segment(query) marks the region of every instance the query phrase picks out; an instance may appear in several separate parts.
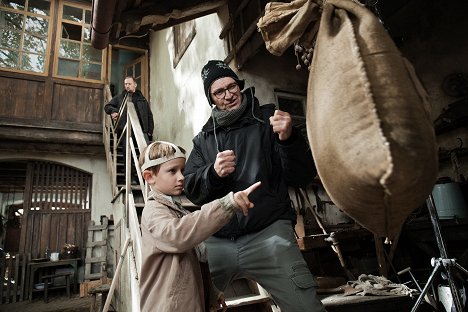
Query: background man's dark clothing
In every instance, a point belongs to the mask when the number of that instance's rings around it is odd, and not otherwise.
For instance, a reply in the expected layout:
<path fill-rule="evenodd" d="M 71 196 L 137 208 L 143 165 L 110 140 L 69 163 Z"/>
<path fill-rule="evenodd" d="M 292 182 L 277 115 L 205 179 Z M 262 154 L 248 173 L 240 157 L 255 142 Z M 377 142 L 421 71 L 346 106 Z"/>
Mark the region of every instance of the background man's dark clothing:
<path fill-rule="evenodd" d="M 134 94 L 130 93 L 128 94 L 132 96 L 132 101 L 134 104 L 136 109 L 143 133 L 149 136 L 150 141 L 151 140 L 154 128 L 153 114 L 150 108 L 150 105 L 143 95 L 140 90 L 135 90 Z M 112 99 L 109 103 L 105 105 L 104 109 L 106 113 L 110 115 L 115 112 L 118 113 L 127 92 L 125 91 L 120 94 L 112 98 Z M 126 108 L 122 114 L 116 128 L 119 133 L 121 133 L 125 125 L 126 121 Z"/>

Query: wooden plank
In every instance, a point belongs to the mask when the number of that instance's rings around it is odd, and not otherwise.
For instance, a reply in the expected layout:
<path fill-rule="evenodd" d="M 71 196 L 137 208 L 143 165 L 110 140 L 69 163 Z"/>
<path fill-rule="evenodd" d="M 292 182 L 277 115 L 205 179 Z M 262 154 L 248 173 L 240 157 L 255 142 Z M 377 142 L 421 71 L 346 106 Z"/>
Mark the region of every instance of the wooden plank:
<path fill-rule="evenodd" d="M 88 291 L 104 284 L 111 284 L 112 280 L 111 278 L 105 277 L 106 278 L 102 278 L 90 281 L 86 281 L 82 283 L 80 283 L 80 297 L 82 298 L 87 296 L 88 295 Z"/>
<path fill-rule="evenodd" d="M 106 262 L 106 256 L 99 256 L 101 257 L 96 257 L 86 258 L 85 261 L 86 264 L 91 263 L 91 264 L 96 263 Z"/>
<path fill-rule="evenodd" d="M 21 277 L 19 301 L 23 301 L 26 297 L 25 295 L 27 287 L 26 282 L 28 280 L 27 271 L 26 269 L 30 260 L 31 260 L 31 254 L 22 254 L 21 271 Z"/>
<path fill-rule="evenodd" d="M 103 223 L 100 225 L 89 224 L 88 229 L 88 238 L 86 246 L 85 273 L 85 280 L 92 279 L 99 277 L 102 273 L 94 273 L 91 271 L 96 267 L 92 265 L 106 263 L 107 261 L 107 246 L 108 224 L 108 217 L 103 217 L 101 221 Z M 95 240 L 95 235 L 99 235 L 99 241 Z M 93 255 L 95 250 L 98 256 Z"/>
<path fill-rule="evenodd" d="M 229 308 L 238 307 L 242 306 L 255 304 L 270 301 L 271 298 L 265 295 L 260 294 L 258 295 L 249 295 L 226 299 L 226 304 Z"/>
<path fill-rule="evenodd" d="M 100 279 L 101 275 L 101 273 L 89 273 L 91 274 L 87 274 L 86 279 L 89 280 L 93 280 Z"/>
<path fill-rule="evenodd" d="M 28 288 L 29 274 L 29 270 L 27 270 L 28 266 L 26 265 L 30 262 L 31 258 L 31 257 L 30 253 L 26 254 L 23 254 L 22 268 L 21 271 L 22 272 L 21 276 L 21 287 L 19 301 L 22 301 L 27 299 L 26 291 L 30 288 Z"/>
<path fill-rule="evenodd" d="M 89 278 L 88 277 L 91 273 L 91 263 L 89 262 L 87 262 L 87 260 L 92 258 L 92 248 L 90 247 L 86 247 L 86 252 L 85 267 L 85 271 L 84 276 L 85 280 Z M 87 246 L 93 242 L 94 234 L 92 228 L 94 225 L 94 221 L 91 220 L 89 223 L 88 228 L 87 242 L 86 246 Z"/>
<path fill-rule="evenodd" d="M 88 228 L 88 230 L 96 231 L 99 230 L 104 230 L 108 227 L 107 226 L 101 225 L 90 225 Z"/>
<path fill-rule="evenodd" d="M 86 247 L 89 248 L 100 246 L 105 246 L 107 243 L 108 242 L 103 240 L 101 241 L 96 241 L 89 243 L 86 244 Z"/>

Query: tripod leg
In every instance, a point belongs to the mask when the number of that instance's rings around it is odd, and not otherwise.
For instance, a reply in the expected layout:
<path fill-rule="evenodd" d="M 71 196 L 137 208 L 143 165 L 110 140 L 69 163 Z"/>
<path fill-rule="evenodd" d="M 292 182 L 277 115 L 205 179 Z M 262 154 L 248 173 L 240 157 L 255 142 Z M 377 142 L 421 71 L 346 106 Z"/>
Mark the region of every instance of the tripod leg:
<path fill-rule="evenodd" d="M 452 295 L 452 298 L 454 302 L 456 309 L 457 312 L 463 312 L 463 307 L 461 302 L 461 298 L 459 290 L 456 285 L 454 281 L 455 281 L 452 270 L 452 268 L 451 264 L 444 264 L 445 269 L 447 274 L 448 280 Z"/>
<path fill-rule="evenodd" d="M 461 271 L 467 275 L 468 275 L 468 270 L 467 270 L 457 263 L 455 261 L 454 265 Z"/>
<path fill-rule="evenodd" d="M 412 312 L 416 312 L 423 299 L 432 283 L 441 266 L 440 262 L 437 262 L 430 276 L 421 293 L 411 311 Z"/>

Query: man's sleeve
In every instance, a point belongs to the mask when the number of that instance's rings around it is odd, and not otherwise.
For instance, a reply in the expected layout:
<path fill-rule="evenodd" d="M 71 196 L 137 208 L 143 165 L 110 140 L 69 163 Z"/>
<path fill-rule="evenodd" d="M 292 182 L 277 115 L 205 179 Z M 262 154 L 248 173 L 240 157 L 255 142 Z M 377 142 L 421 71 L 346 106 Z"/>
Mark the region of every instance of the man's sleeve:
<path fill-rule="evenodd" d="M 229 191 L 228 185 L 227 181 L 222 181 L 230 178 L 219 178 L 215 173 L 213 167 L 213 163 L 205 161 L 200 149 L 199 149 L 195 143 L 193 149 L 186 163 L 184 174 L 185 178 L 184 185 L 185 194 L 189 200 L 198 205 L 204 204 L 226 195 Z"/>
<path fill-rule="evenodd" d="M 116 95 L 115 97 L 113 97 L 109 103 L 104 106 L 104 111 L 109 115 L 115 112 L 119 113 L 119 105 L 118 100 Z"/>

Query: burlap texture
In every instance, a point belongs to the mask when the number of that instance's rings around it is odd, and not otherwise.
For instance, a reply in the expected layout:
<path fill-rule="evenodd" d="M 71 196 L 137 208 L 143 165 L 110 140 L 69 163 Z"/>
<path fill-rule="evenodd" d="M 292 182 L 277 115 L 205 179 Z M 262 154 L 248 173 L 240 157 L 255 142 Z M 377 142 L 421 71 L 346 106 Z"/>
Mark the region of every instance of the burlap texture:
<path fill-rule="evenodd" d="M 268 51 L 274 55 L 279 56 L 296 41 L 300 41 L 304 47 L 311 48 L 318 29 L 318 22 L 320 18 L 320 7 L 316 2 L 321 0 L 297 0 L 289 3 L 277 2 L 270 2 L 265 5 L 265 15 L 258 20 L 257 26 L 261 33 Z"/>
<path fill-rule="evenodd" d="M 393 238 L 399 231 L 403 223 L 411 212 L 423 204 L 430 193 L 437 177 L 438 167 L 436 141 L 426 92 L 420 83 L 411 64 L 405 60 L 376 16 L 359 3 L 349 0 L 297 0 L 287 3 L 270 2 L 265 9 L 265 16 L 260 19 L 258 25 L 266 44 L 266 48 L 273 54 L 280 55 L 293 43 L 298 42 L 307 47 L 313 43 L 307 41 L 316 36 L 315 48 L 309 77 L 307 97 L 307 132 L 320 178 L 327 192 L 336 205 L 360 224 L 378 236 Z"/>
<path fill-rule="evenodd" d="M 430 118 L 427 96 L 412 67 L 402 56 L 381 24 L 373 14 L 361 5 L 349 0 L 328 0 L 323 9 L 308 85 L 307 108 L 307 124 L 308 136 L 319 174 L 324 186 L 334 203 L 359 223 L 379 236 L 392 238 L 397 234 L 408 215 L 422 204 L 430 193 L 435 182 L 438 170 L 437 149 L 433 125 Z"/>

